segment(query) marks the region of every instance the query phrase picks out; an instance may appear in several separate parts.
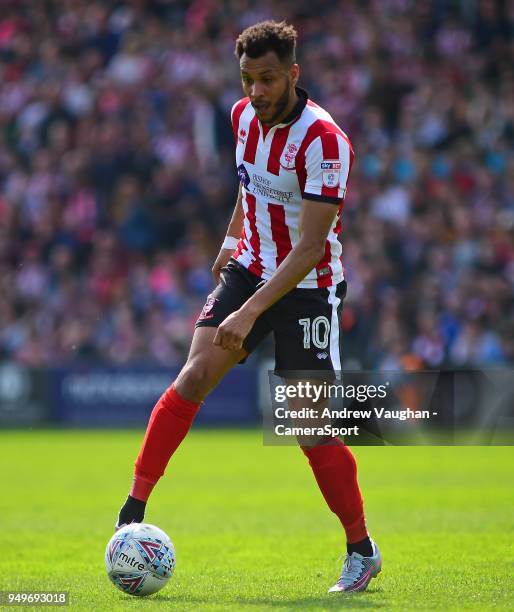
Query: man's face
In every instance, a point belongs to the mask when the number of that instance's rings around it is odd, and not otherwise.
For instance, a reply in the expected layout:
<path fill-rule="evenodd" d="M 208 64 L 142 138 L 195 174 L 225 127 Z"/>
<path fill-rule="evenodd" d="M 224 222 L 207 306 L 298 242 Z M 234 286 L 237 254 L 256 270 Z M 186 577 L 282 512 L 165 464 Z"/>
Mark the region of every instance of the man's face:
<path fill-rule="evenodd" d="M 285 112 L 288 108 L 298 77 L 298 65 L 294 64 L 290 69 L 283 65 L 274 51 L 270 51 L 261 57 L 253 59 L 244 54 L 240 57 L 240 66 L 243 90 L 249 98 L 259 120 L 264 124 L 274 125 L 285 117 Z"/>

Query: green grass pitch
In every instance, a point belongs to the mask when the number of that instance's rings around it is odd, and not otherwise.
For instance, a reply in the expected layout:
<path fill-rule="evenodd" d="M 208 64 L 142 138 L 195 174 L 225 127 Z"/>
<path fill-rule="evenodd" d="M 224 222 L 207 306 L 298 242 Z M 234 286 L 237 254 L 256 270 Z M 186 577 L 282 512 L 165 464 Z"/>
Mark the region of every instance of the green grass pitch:
<path fill-rule="evenodd" d="M 383 571 L 365 593 L 346 596 L 325 593 L 339 573 L 343 556 L 342 529 L 323 501 L 302 453 L 295 447 L 264 447 L 258 431 L 193 431 L 172 461 L 167 474 L 154 492 L 146 519 L 167 531 L 177 548 L 176 574 L 163 591 L 146 599 L 133 598 L 115 590 L 106 577 L 103 561 L 104 548 L 113 531 L 115 515 L 126 494 L 142 433 L 111 431 L 58 431 L 0 432 L 0 523 L 2 527 L 2 552 L 0 556 L 0 590 L 70 590 L 71 609 L 96 610 L 164 609 L 187 610 L 307 610 L 360 609 L 395 610 L 436 609 L 512 609 L 514 598 L 513 562 L 514 558 L 514 447 L 396 447 L 355 449 L 366 506 L 368 527 L 382 549 Z"/>

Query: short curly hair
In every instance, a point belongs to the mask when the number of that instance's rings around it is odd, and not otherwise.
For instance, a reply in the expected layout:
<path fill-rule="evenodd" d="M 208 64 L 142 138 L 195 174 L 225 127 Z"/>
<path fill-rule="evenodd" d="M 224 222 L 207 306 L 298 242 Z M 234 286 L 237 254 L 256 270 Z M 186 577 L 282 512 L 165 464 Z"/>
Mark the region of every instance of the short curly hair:
<path fill-rule="evenodd" d="M 245 29 L 236 40 L 235 53 L 239 60 L 244 53 L 253 59 L 260 57 L 270 51 L 274 51 L 282 63 L 292 65 L 296 60 L 296 47 L 297 33 L 294 27 L 286 23 L 285 21 L 279 22 L 272 20 L 268 20 L 256 24 Z"/>

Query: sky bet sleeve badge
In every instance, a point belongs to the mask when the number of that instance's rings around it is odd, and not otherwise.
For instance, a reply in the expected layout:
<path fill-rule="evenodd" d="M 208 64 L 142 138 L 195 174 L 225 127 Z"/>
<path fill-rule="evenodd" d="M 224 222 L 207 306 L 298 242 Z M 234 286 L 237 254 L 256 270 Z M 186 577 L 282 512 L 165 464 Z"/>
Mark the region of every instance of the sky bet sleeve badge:
<path fill-rule="evenodd" d="M 340 174 L 342 165 L 340 161 L 336 160 L 326 160 L 321 162 L 322 177 L 323 185 L 328 188 L 333 188 L 338 186 L 340 181 Z"/>

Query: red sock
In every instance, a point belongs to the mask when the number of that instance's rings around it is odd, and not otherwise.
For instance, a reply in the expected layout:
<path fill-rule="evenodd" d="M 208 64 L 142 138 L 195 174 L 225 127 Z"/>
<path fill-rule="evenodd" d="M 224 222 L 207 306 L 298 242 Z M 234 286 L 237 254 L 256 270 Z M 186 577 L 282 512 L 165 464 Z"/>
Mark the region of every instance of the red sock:
<path fill-rule="evenodd" d="M 354 543 L 368 537 L 365 521 L 362 498 L 357 479 L 357 469 L 355 459 L 350 449 L 339 438 L 334 438 L 331 443 L 313 447 L 302 447 L 303 452 L 307 456 L 319 487 L 330 509 L 337 515 L 345 530 L 348 544 Z"/>
<path fill-rule="evenodd" d="M 200 405 L 182 398 L 172 384 L 162 395 L 155 406 L 151 414 L 142 446 L 135 464 L 135 475 L 130 495 L 143 501 L 147 501 L 153 488 L 159 479 L 163 475 L 169 460 L 184 438 L 189 430 Z"/>

